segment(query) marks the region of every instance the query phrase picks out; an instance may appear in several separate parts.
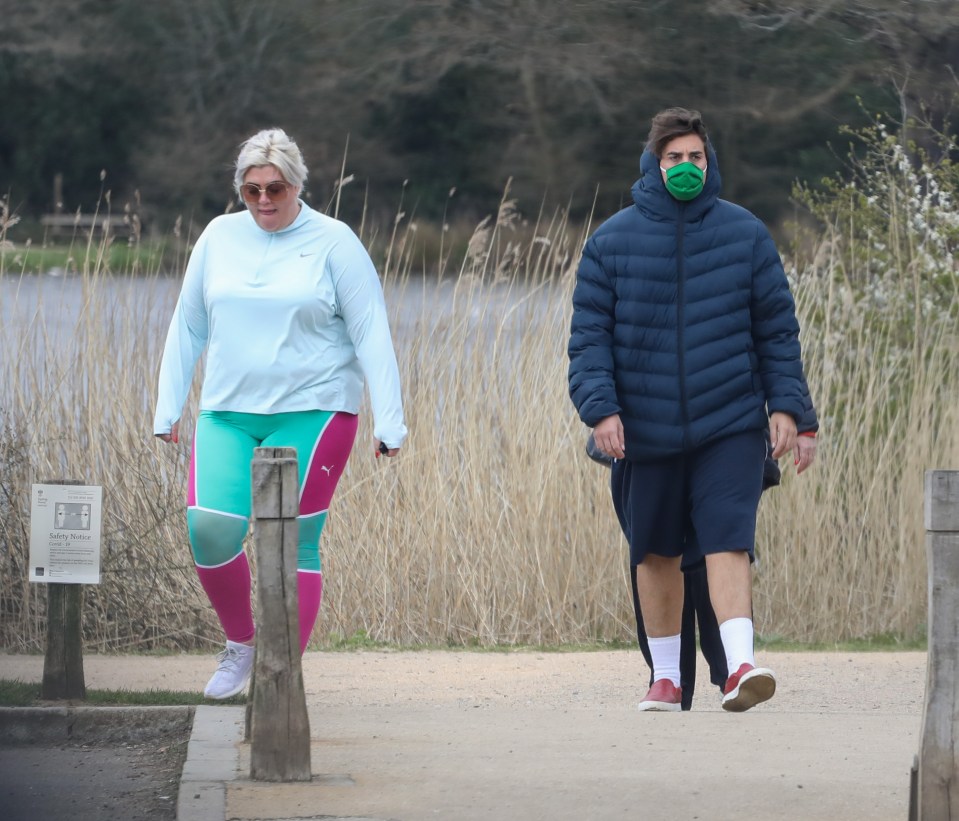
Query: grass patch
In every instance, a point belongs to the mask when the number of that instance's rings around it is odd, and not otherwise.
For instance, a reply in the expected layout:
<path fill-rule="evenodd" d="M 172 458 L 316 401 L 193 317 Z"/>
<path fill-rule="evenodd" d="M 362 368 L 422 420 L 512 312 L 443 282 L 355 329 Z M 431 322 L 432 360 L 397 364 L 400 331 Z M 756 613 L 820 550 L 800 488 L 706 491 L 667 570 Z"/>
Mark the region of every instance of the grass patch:
<path fill-rule="evenodd" d="M 211 703 L 199 692 L 174 691 L 154 689 L 143 691 L 121 689 L 117 690 L 87 689 L 84 704 L 91 706 L 191 706 Z M 0 707 L 22 707 L 39 706 L 46 703 L 40 697 L 41 687 L 40 683 L 26 683 L 18 680 L 0 679 Z M 216 703 L 231 705 L 241 705 L 246 703 L 246 695 L 239 695 Z"/>
<path fill-rule="evenodd" d="M 155 273 L 172 267 L 174 254 L 170 242 L 141 242 L 132 244 L 124 240 L 115 240 L 105 244 L 96 238 L 90 246 L 84 237 L 79 239 L 73 244 L 39 245 L 20 245 L 0 249 L 0 271 L 9 274 L 43 274 L 53 272 L 63 274 L 76 274 L 88 269 L 119 274 L 136 273 Z"/>
<path fill-rule="evenodd" d="M 40 685 L 35 683 L 26 683 L 16 680 L 0 679 L 0 706 L 9 707 L 18 707 L 33 706 L 39 700 Z"/>
<path fill-rule="evenodd" d="M 398 646 L 393 643 L 375 640 L 365 631 L 357 631 L 347 636 L 334 632 L 330 634 L 318 649 L 326 651 L 384 650 L 406 650 L 425 649 L 425 646 Z"/>
<path fill-rule="evenodd" d="M 430 651 L 503 653 L 526 652 L 549 653 L 593 652 L 636 649 L 636 641 L 615 639 L 552 644 L 498 643 L 487 644 L 474 639 L 463 643 L 448 642 L 443 644 L 433 643 L 414 643 L 402 644 L 374 639 L 365 631 L 360 630 L 349 636 L 333 633 L 311 649 L 316 651 L 327 652 L 379 651 L 392 652 L 426 652 Z"/>
<path fill-rule="evenodd" d="M 925 635 L 907 638 L 890 634 L 881 634 L 876 636 L 836 642 L 801 642 L 785 639 L 780 636 L 756 637 L 756 647 L 764 650 L 786 652 L 870 652 L 927 651 L 927 640 Z"/>
<path fill-rule="evenodd" d="M 496 653 L 553 653 L 557 654 L 566 653 L 601 652 L 639 650 L 638 645 L 635 641 L 614 639 L 589 642 L 576 642 L 565 644 L 554 644 L 495 645 L 486 647 L 472 646 L 463 649 L 473 650 Z"/>
<path fill-rule="evenodd" d="M 335 634 L 311 649 L 321 652 L 349 652 L 372 651 L 397 652 L 428 652 L 432 651 L 502 653 L 571 653 L 639 650 L 637 641 L 616 639 L 554 644 L 515 644 L 501 643 L 485 645 L 477 642 L 437 644 L 427 643 L 400 644 L 372 639 L 365 631 L 358 631 L 349 637 Z M 755 636 L 756 648 L 774 652 L 872 652 L 927 651 L 927 641 L 925 633 L 909 638 L 887 633 L 844 641 L 806 642 L 796 641 L 777 635 Z"/>

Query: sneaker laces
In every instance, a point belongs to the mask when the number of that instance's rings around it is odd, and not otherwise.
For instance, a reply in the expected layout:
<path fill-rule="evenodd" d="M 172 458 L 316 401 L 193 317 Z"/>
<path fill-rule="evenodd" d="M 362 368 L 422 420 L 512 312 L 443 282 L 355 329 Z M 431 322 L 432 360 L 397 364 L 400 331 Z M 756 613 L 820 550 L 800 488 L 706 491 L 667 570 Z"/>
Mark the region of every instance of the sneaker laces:
<path fill-rule="evenodd" d="M 236 648 L 229 647 L 217 654 L 216 658 L 219 663 L 216 672 L 225 672 L 236 673 L 239 671 L 240 653 Z"/>

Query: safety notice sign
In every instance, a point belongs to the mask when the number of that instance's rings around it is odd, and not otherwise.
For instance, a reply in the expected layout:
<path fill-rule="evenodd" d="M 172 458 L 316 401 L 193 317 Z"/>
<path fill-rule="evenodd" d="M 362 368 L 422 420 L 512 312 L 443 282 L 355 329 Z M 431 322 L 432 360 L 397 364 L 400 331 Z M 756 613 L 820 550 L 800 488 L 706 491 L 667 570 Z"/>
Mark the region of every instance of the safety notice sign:
<path fill-rule="evenodd" d="M 32 490 L 30 558 L 29 578 L 31 582 L 98 584 L 100 580 L 100 564 L 102 505 L 102 490 L 100 486 L 33 484 Z"/>

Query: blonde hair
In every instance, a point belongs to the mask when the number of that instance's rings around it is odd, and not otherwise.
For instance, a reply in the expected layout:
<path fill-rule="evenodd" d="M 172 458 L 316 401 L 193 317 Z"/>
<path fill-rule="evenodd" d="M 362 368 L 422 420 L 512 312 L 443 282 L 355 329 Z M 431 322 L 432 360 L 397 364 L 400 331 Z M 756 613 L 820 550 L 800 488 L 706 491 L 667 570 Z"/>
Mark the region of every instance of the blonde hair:
<path fill-rule="evenodd" d="M 242 143 L 235 165 L 234 188 L 238 198 L 245 175 L 250 168 L 272 165 L 279 170 L 286 182 L 302 190 L 308 175 L 308 170 L 297 145 L 281 128 L 264 129 Z"/>

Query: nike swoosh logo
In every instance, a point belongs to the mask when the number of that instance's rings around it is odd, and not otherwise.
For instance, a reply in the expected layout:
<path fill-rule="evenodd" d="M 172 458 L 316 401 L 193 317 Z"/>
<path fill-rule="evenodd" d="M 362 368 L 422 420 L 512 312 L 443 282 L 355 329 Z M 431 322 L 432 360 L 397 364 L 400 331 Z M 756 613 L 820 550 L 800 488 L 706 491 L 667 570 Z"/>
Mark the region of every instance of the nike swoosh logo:
<path fill-rule="evenodd" d="M 315 255 L 315 252 L 306 253 L 302 252 L 301 251 L 300 256 L 301 258 Z"/>

